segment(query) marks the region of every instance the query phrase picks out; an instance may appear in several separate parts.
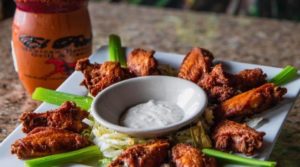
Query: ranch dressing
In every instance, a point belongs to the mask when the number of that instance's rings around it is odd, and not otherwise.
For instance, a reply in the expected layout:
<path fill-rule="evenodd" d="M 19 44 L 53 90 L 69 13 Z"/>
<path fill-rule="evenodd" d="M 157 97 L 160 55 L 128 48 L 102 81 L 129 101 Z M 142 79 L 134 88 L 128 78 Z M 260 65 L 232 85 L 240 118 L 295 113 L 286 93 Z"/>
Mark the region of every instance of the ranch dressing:
<path fill-rule="evenodd" d="M 155 128 L 162 127 L 173 124 L 182 120 L 184 116 L 184 112 L 183 111 L 180 107 L 175 104 L 169 103 L 170 102 L 160 101 L 151 100 L 147 102 L 139 104 L 128 109 L 123 115 L 120 120 L 120 124 L 123 126 L 131 128 L 141 129 L 146 128 Z"/>

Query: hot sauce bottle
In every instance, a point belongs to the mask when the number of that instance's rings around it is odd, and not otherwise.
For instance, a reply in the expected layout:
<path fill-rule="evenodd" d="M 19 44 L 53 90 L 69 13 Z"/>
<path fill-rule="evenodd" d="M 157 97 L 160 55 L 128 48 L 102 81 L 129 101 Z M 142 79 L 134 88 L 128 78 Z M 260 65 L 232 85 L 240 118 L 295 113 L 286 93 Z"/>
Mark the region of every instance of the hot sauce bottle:
<path fill-rule="evenodd" d="M 12 47 L 16 70 L 17 70 L 19 77 L 27 92 L 32 93 L 36 87 L 43 87 L 53 89 L 57 88 L 73 71 L 77 60 L 89 56 L 91 53 L 92 48 L 91 44 L 92 40 L 92 36 L 90 19 L 87 7 L 88 0 L 15 0 L 17 8 L 16 10 L 12 27 Z"/>

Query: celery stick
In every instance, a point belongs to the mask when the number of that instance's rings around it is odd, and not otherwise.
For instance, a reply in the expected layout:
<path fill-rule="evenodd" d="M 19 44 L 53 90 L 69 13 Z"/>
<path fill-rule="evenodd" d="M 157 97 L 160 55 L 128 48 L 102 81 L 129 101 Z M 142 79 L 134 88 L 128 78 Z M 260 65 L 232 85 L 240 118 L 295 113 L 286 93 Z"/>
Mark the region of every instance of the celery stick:
<path fill-rule="evenodd" d="M 112 61 L 118 62 L 122 65 L 121 66 L 125 68 L 127 66 L 126 61 L 126 59 L 124 51 L 121 44 L 121 40 L 119 36 L 117 35 L 111 34 L 109 37 L 109 60 Z"/>
<path fill-rule="evenodd" d="M 206 148 L 202 149 L 202 152 L 207 155 L 210 156 L 225 160 L 229 161 L 230 162 L 237 163 L 241 164 L 254 166 L 269 167 L 274 167 L 276 166 L 276 162 L 270 161 L 257 160 L 257 159 L 243 157 L 231 154 L 216 150 L 212 149 L 211 149 Z"/>
<path fill-rule="evenodd" d="M 81 107 L 83 109 L 88 110 L 90 107 L 93 99 L 90 97 L 75 95 L 67 93 L 56 91 L 39 87 L 38 89 L 37 87 L 32 95 L 32 99 L 46 102 L 51 104 L 60 105 L 63 103 L 67 101 L 71 101 L 75 102 L 77 106 Z"/>
<path fill-rule="evenodd" d="M 271 82 L 277 85 L 283 85 L 288 82 L 295 78 L 297 75 L 297 69 L 295 67 L 291 66 L 286 66 L 282 71 L 270 80 L 270 82 Z"/>
<path fill-rule="evenodd" d="M 32 159 L 28 160 L 25 161 L 25 165 L 28 167 L 45 167 L 56 166 L 69 163 L 81 163 L 86 161 L 84 160 L 90 160 L 93 158 L 99 158 L 103 155 L 102 154 L 97 146 L 93 145 L 95 146 L 91 146 L 87 147 L 77 150 L 69 152 L 51 155 L 39 158 Z"/>

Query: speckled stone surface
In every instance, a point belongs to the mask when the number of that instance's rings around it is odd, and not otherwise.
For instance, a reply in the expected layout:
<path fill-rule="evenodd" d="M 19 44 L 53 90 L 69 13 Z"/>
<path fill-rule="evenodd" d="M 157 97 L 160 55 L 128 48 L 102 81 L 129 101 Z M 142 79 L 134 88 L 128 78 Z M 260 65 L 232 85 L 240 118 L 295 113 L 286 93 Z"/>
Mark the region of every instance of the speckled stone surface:
<path fill-rule="evenodd" d="M 93 47 L 95 49 L 102 45 L 107 43 L 107 35 L 113 33 L 121 34 L 124 45 L 131 47 L 140 47 L 151 48 L 157 50 L 182 53 L 186 53 L 192 46 L 200 46 L 211 50 L 217 58 L 280 67 L 290 64 L 300 69 L 300 23 L 243 17 L 236 17 L 206 13 L 202 13 L 131 6 L 123 4 L 119 5 L 113 5 L 105 3 L 90 3 L 89 7 L 92 21 L 94 38 Z M 11 19 L 0 22 L 0 141 L 4 139 L 18 124 L 17 118 L 24 110 L 32 110 L 37 104 L 33 102 L 29 99 L 17 78 L 17 74 L 14 72 L 10 49 L 11 31 L 10 27 L 12 20 Z M 298 100 L 294 108 L 290 113 L 281 133 L 270 159 L 278 161 L 280 166 L 298 166 L 300 158 L 300 100 Z"/>

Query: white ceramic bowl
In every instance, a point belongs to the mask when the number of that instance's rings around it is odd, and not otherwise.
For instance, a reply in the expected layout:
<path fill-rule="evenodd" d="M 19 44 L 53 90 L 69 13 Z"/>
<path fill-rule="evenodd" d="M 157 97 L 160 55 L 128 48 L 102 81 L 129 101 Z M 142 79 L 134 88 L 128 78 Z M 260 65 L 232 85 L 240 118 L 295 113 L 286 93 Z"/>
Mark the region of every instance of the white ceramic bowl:
<path fill-rule="evenodd" d="M 94 99 L 92 106 L 92 114 L 96 121 L 107 128 L 123 133 L 139 137 L 155 137 L 165 135 L 174 131 L 190 123 L 198 117 L 205 109 L 207 102 L 207 97 L 205 92 L 197 85 L 189 81 L 175 77 L 163 76 L 148 76 L 146 77 L 139 77 L 123 81 L 112 85 L 100 92 Z M 140 129 L 130 128 L 119 125 L 120 117 L 129 107 L 152 100 L 151 99 L 162 101 L 166 101 L 177 105 L 183 109 L 184 113 L 184 118 L 178 122 L 164 127 Z"/>

